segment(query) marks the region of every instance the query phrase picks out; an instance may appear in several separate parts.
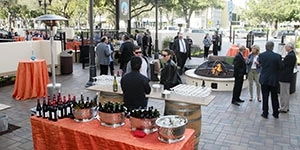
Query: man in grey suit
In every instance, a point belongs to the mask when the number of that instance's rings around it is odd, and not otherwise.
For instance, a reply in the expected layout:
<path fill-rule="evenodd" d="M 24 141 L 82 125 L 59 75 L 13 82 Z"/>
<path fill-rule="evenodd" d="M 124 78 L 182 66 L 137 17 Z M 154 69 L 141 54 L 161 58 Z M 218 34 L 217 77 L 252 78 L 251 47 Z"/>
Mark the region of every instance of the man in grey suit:
<path fill-rule="evenodd" d="M 266 51 L 260 54 L 259 57 L 259 64 L 261 67 L 261 72 L 259 81 L 261 85 L 262 95 L 263 104 L 262 108 L 263 112 L 261 116 L 266 119 L 268 118 L 268 110 L 269 108 L 268 103 L 269 95 L 271 92 L 271 98 L 273 113 L 273 117 L 277 119 L 279 116 L 279 104 L 277 90 L 278 92 L 279 82 L 279 74 L 282 67 L 282 59 L 281 55 L 278 54 L 273 52 L 274 44 L 273 42 L 269 41 L 265 44 Z"/>
<path fill-rule="evenodd" d="M 109 48 L 107 42 L 108 44 L 108 37 L 104 36 L 105 37 L 102 37 L 99 44 L 97 45 L 96 50 L 96 54 L 98 58 L 97 62 L 100 66 L 100 75 L 105 74 L 103 75 L 108 75 L 108 69 L 110 61 L 109 60 L 110 54 L 111 56 Z"/>

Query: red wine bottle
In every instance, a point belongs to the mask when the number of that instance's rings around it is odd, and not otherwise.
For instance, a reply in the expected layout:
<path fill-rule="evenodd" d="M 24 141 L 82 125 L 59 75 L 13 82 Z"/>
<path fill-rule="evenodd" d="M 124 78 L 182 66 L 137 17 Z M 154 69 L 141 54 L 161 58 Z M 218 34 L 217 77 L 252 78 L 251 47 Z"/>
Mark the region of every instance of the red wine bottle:
<path fill-rule="evenodd" d="M 47 98 L 43 97 L 43 107 L 42 105 L 43 113 L 43 118 L 46 119 L 49 117 L 48 103 L 47 105 L 46 100 L 46 99 Z"/>
<path fill-rule="evenodd" d="M 50 120 L 54 121 L 57 121 L 58 117 L 57 116 L 57 108 L 56 101 L 53 101 L 52 104 L 52 112 L 51 110 L 52 115 L 52 119 Z"/>
<path fill-rule="evenodd" d="M 57 115 L 58 119 L 62 119 L 64 117 L 64 113 L 62 112 L 64 112 L 63 107 L 63 103 L 61 98 L 60 96 L 57 106 Z"/>
<path fill-rule="evenodd" d="M 40 103 L 40 99 L 37 99 L 36 113 L 37 118 L 38 117 L 42 117 L 42 108 Z"/>
<path fill-rule="evenodd" d="M 67 104 L 68 105 L 66 98 L 66 96 L 63 96 L 63 112 L 64 116 L 62 117 L 67 118 L 68 117 L 67 106 L 68 108 Z"/>

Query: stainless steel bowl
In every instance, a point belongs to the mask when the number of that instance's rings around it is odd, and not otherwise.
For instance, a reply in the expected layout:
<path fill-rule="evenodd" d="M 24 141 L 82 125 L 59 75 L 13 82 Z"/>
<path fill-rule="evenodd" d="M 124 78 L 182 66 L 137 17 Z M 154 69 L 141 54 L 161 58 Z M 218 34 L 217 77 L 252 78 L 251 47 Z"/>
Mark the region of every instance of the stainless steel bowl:
<path fill-rule="evenodd" d="M 93 110 L 91 108 L 88 108 L 84 109 L 73 109 L 73 113 L 74 119 L 76 122 L 87 122 L 91 120 L 93 120 L 94 116 L 93 118 Z"/>
<path fill-rule="evenodd" d="M 132 131 L 138 130 L 142 130 L 143 131 L 147 134 L 153 133 L 153 132 L 157 131 L 157 127 L 155 122 L 157 118 L 147 119 L 143 119 L 132 117 L 130 117 L 130 119 L 131 127 Z"/>
<path fill-rule="evenodd" d="M 184 135 L 186 127 L 186 125 L 188 122 L 187 118 L 182 116 L 174 115 L 166 115 L 168 116 L 163 116 L 159 118 L 156 120 L 156 124 L 158 127 L 158 139 L 163 142 L 168 143 L 174 143 L 180 141 L 184 139 Z"/>
<path fill-rule="evenodd" d="M 101 125 L 107 126 L 110 127 L 115 127 L 113 128 L 117 127 L 122 126 L 125 124 L 125 114 L 124 112 L 116 113 L 111 113 L 99 112 L 99 114 Z"/>

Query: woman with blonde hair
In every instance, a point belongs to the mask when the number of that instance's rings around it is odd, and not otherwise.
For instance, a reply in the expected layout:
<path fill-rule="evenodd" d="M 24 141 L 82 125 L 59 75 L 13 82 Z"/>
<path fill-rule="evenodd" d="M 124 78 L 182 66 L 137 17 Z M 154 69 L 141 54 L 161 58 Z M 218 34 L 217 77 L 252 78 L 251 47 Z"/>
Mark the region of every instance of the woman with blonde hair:
<path fill-rule="evenodd" d="M 247 65 L 248 69 L 247 68 L 248 73 L 249 91 L 250 97 L 249 101 L 252 101 L 253 99 L 253 81 L 255 82 L 256 86 L 257 99 L 260 103 L 261 101 L 261 96 L 260 92 L 261 90 L 261 86 L 259 82 L 260 65 L 259 64 L 258 59 L 259 61 L 258 54 L 259 56 L 260 47 L 258 45 L 254 45 L 250 48 L 252 48 L 252 52 L 251 53 L 248 57 L 248 61 Z"/>

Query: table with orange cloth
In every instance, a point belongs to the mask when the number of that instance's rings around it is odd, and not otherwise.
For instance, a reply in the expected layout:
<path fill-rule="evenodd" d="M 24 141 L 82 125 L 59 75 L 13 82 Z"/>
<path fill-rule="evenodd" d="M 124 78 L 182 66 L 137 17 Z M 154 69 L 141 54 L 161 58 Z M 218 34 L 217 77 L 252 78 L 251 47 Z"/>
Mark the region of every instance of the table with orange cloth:
<path fill-rule="evenodd" d="M 21 61 L 19 62 L 16 77 L 13 94 L 12 96 L 17 100 L 21 100 L 30 99 L 38 97 L 42 97 L 47 95 L 47 83 L 48 85 L 50 81 L 49 79 L 47 67 L 46 62 L 44 59 L 37 59 L 33 61 L 31 60 L 27 60 Z"/>
<path fill-rule="evenodd" d="M 33 144 L 35 150 L 43 150 L 47 149 L 52 150 L 116 150 L 194 150 L 194 129 L 186 129 L 185 138 L 181 141 L 176 143 L 170 144 L 164 143 L 158 140 L 158 134 L 157 132 L 147 135 L 142 138 L 135 137 L 132 132 L 130 127 L 130 123 L 127 118 L 125 125 L 121 127 L 113 128 L 100 125 L 100 122 L 96 119 L 89 122 L 79 123 L 73 120 L 68 118 L 60 119 L 56 122 L 49 121 L 48 119 L 38 118 L 35 116 L 31 116 L 31 121 Z"/>
<path fill-rule="evenodd" d="M 229 49 L 227 52 L 226 56 L 233 56 L 233 57 L 239 52 L 239 48 L 237 44 L 233 44 Z M 250 52 L 251 51 L 247 48 L 246 47 L 246 51 L 243 55 L 244 57 L 248 57 L 248 56 Z"/>
<path fill-rule="evenodd" d="M 45 40 L 41 37 L 32 37 L 32 40 Z"/>
<path fill-rule="evenodd" d="M 25 41 L 25 37 L 23 36 L 14 36 L 14 41 Z"/>
<path fill-rule="evenodd" d="M 83 44 L 79 41 L 69 41 L 71 42 L 67 42 L 66 45 L 66 50 L 80 50 L 80 45 Z"/>

